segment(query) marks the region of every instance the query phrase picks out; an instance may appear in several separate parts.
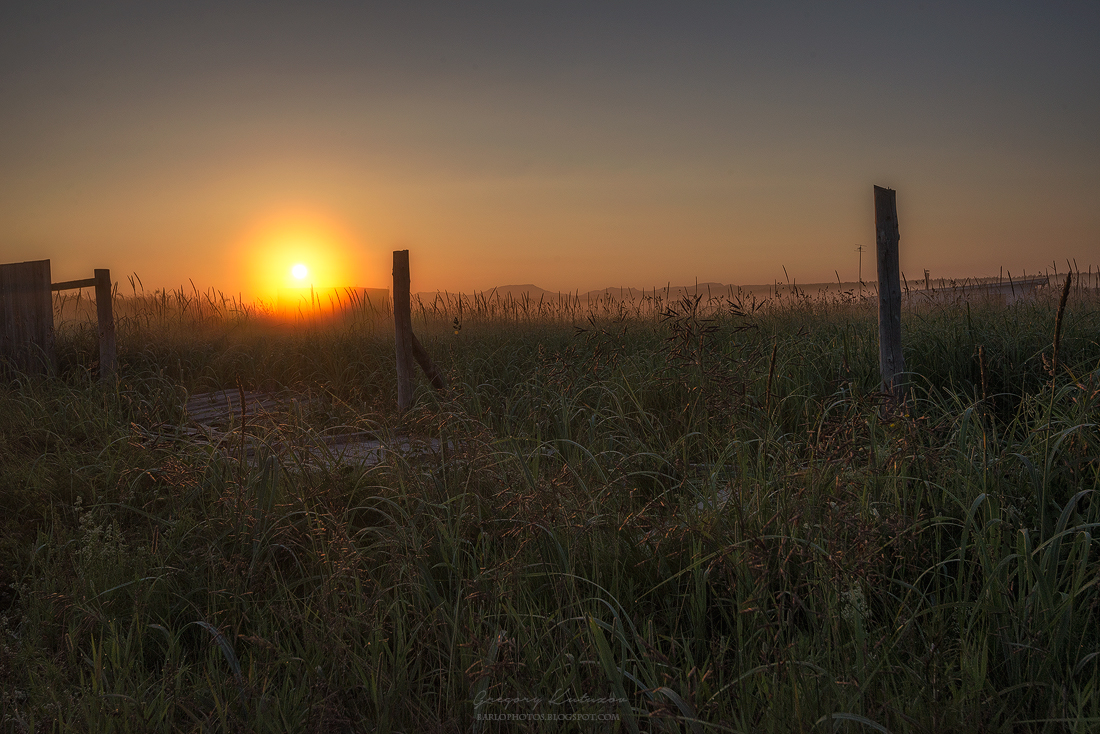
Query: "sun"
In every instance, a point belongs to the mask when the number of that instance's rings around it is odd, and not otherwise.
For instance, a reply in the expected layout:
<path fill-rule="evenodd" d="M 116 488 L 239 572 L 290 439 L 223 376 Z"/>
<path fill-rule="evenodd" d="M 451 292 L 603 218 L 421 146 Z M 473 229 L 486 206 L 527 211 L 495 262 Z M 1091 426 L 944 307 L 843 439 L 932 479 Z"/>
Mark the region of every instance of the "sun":
<path fill-rule="evenodd" d="M 347 228 L 327 214 L 290 208 L 283 211 L 272 211 L 257 215 L 257 219 L 241 233 L 237 248 L 245 288 L 256 297 L 277 303 L 279 290 L 298 291 L 297 299 L 303 290 L 309 295 L 311 287 L 315 292 L 358 285 L 362 245 Z"/>

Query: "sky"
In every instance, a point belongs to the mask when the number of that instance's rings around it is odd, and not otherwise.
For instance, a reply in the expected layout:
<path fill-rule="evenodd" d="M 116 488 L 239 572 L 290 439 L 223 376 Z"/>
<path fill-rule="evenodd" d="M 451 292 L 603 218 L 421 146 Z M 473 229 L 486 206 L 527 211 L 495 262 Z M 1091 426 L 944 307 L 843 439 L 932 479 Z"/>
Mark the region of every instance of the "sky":
<path fill-rule="evenodd" d="M 1100 3 L 934 2 L 498 2 L 169 2 L 25 3 L 3 0 L 0 4 L 0 262 L 51 258 L 54 281 L 86 277 L 106 266 L 127 292 L 134 273 L 146 290 L 194 285 L 257 298 L 298 283 L 289 268 L 305 263 L 316 286 L 388 287 L 394 249 L 410 249 L 413 290 L 469 291 L 525 282 L 560 291 L 712 281 L 732 283 L 855 281 L 861 261 L 863 279 L 874 279 L 873 185 L 897 189 L 902 270 L 908 278 L 978 276 L 1100 264 Z"/>

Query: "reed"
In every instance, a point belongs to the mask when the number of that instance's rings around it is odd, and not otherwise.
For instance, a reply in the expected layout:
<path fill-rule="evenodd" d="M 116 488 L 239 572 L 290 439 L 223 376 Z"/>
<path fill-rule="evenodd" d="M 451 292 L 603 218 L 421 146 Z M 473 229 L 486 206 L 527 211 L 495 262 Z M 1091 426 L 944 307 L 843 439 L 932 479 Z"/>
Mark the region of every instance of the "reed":
<path fill-rule="evenodd" d="M 571 731 L 603 725 L 629 731 L 1093 731 L 1100 722 L 1100 644 L 1096 491 L 1100 488 L 1100 311 L 1095 291 L 1084 288 L 1005 306 L 913 303 L 902 320 L 913 393 L 906 411 L 893 408 L 879 395 L 873 301 L 842 293 L 758 298 L 736 291 L 684 299 L 657 290 L 637 299 L 541 300 L 446 294 L 414 305 L 413 327 L 454 388 L 442 397 L 422 383 L 412 412 L 397 421 L 390 313 L 353 307 L 340 318 L 283 324 L 261 308 L 196 291 L 135 292 L 119 301 L 119 384 L 108 392 L 94 380 L 94 344 L 80 325 L 81 300 L 60 301 L 62 375 L 53 381 L 20 380 L 0 386 L 0 465 L 4 524 L 0 549 L 0 705 L 4 730 L 171 731 Z M 182 440 L 186 392 L 239 386 L 313 398 L 274 420 L 238 420 L 219 444 Z M 439 440 L 445 452 L 420 458 L 391 454 L 376 466 L 307 465 L 298 449 L 321 446 L 324 433 L 344 429 Z M 1042 360 L 1057 333 L 1059 371 L 1052 378 Z"/>

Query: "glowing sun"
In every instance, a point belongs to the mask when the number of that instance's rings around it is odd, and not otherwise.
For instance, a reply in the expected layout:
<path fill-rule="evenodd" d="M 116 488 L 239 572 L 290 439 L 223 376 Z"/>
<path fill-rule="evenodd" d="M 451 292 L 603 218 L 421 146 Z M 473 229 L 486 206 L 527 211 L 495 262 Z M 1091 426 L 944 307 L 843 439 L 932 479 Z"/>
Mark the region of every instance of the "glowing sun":
<path fill-rule="evenodd" d="M 316 291 L 354 285 L 347 278 L 358 278 L 359 262 L 355 254 L 363 249 L 350 231 L 327 215 L 310 211 L 289 209 L 258 214 L 255 222 L 242 232 L 238 244 L 241 269 L 247 287 L 257 296 L 274 301 L 279 291 L 284 289 L 308 292 L 312 286 Z"/>

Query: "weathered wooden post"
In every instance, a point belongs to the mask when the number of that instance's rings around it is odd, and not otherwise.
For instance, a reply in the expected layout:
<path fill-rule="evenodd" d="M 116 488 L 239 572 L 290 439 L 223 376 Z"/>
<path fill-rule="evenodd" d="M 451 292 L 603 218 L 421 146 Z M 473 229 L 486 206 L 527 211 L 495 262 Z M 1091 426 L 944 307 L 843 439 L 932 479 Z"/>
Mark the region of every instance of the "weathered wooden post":
<path fill-rule="evenodd" d="M 54 345 L 53 311 L 50 279 L 51 273 L 49 259 L 0 265 L 0 358 L 7 360 L 16 370 L 27 373 L 52 374 L 56 373 L 56 357 Z"/>
<path fill-rule="evenodd" d="M 899 232 L 895 190 L 874 186 L 879 303 L 879 328 L 880 368 L 883 390 L 890 392 L 898 402 L 905 398 L 905 365 L 902 351 L 901 328 L 901 295 L 899 257 Z"/>
<path fill-rule="evenodd" d="M 108 382 L 115 378 L 117 365 L 117 357 L 115 327 L 113 315 L 113 288 L 109 269 L 94 269 L 94 275 L 98 328 L 100 347 L 100 381 Z"/>
<path fill-rule="evenodd" d="M 412 331 L 409 250 L 393 251 L 394 262 L 393 269 L 393 299 L 398 397 L 398 410 L 403 413 L 411 407 L 413 402 L 414 370 L 413 361 L 419 364 L 435 390 L 445 393 L 449 390 L 447 380 L 440 369 L 434 364 L 427 352 Z"/>
<path fill-rule="evenodd" d="M 410 270 L 408 250 L 393 251 L 393 303 L 394 313 L 398 411 L 403 413 L 412 407 L 413 401 L 414 376 L 410 292 Z"/>
<path fill-rule="evenodd" d="M 99 362 L 100 380 L 105 383 L 113 380 L 117 371 L 117 354 L 115 330 L 115 324 L 113 316 L 113 286 L 109 269 L 95 269 L 93 278 L 54 283 L 49 287 L 54 291 L 74 290 L 91 287 L 95 289 L 100 358 Z"/>

